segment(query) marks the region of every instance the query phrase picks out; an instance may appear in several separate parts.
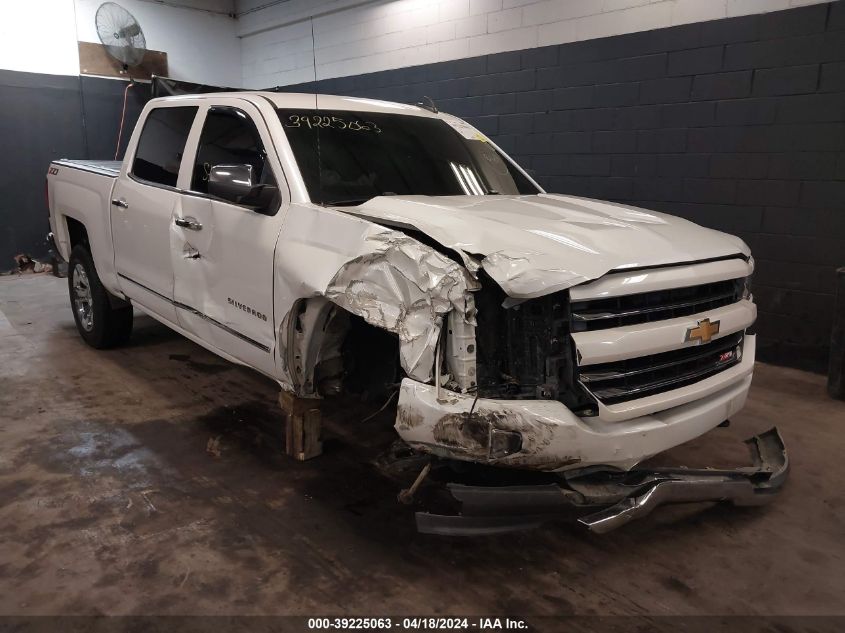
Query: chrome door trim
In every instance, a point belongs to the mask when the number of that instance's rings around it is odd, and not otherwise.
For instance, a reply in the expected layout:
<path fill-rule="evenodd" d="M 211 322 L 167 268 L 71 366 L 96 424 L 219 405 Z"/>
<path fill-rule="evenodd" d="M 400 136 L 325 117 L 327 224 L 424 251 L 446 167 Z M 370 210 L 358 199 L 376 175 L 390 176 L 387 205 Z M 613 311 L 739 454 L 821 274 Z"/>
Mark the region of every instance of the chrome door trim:
<path fill-rule="evenodd" d="M 128 281 L 170 303 L 178 309 L 187 311 L 215 325 L 230 334 L 258 348 L 267 353 L 271 352 L 271 348 L 256 341 L 188 305 L 173 300 L 118 272 L 119 277 Z"/>

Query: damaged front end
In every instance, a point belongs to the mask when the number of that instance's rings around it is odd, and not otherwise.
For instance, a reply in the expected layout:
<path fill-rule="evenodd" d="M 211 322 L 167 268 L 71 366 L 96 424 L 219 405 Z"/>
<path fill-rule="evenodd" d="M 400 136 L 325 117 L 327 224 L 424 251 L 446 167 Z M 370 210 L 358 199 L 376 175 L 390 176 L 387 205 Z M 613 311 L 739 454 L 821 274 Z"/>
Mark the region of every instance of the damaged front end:
<path fill-rule="evenodd" d="M 537 474 L 550 479 L 544 486 L 480 486 L 445 482 L 454 499 L 463 504 L 462 514 L 417 514 L 419 531 L 444 534 L 495 532 L 534 526 L 556 517 L 563 506 L 606 508 L 581 520 L 594 532 L 610 530 L 665 503 L 727 500 L 737 504 L 757 503 L 780 488 L 788 469 L 784 446 L 776 430 L 755 439 L 757 467 L 730 471 L 636 469 L 643 460 L 707 433 L 739 411 L 746 401 L 753 368 L 756 336 L 748 329 L 756 314 L 740 283 L 751 266 L 739 254 L 725 262 L 693 264 L 691 271 L 658 273 L 651 292 L 606 298 L 607 285 L 626 285 L 628 277 L 570 287 L 584 276 L 561 276 L 559 270 L 529 271 L 525 262 L 512 263 L 509 276 L 503 258 L 440 245 L 412 227 L 389 228 L 349 215 L 333 216 L 333 222 L 345 222 L 349 236 L 344 248 L 326 248 L 310 231 L 309 209 L 294 208 L 287 231 L 292 244 L 280 252 L 293 263 L 302 249 L 329 260 L 318 267 L 319 274 L 295 290 L 297 298 L 284 320 L 281 355 L 288 388 L 301 397 L 322 397 L 344 393 L 351 373 L 362 369 L 371 376 L 370 384 L 381 382 L 386 407 L 398 395 L 395 429 L 406 445 L 435 464 L 466 465 Z M 683 343 L 681 317 L 695 317 L 704 310 L 723 323 L 723 335 L 707 347 Z M 709 274 L 715 281 L 676 290 L 685 279 L 704 279 Z M 625 336 L 633 338 L 623 353 L 612 356 Z M 606 283 L 584 292 L 584 286 Z"/>
<path fill-rule="evenodd" d="M 661 505 L 700 502 L 727 502 L 739 506 L 761 505 L 770 501 L 783 485 L 787 477 L 789 466 L 784 441 L 775 427 L 746 441 L 754 465 L 732 469 L 661 468 L 637 469 L 626 472 L 593 469 L 569 471 L 559 477 L 557 481 L 543 484 L 510 486 L 472 485 L 450 483 L 446 485 L 453 498 L 461 504 L 461 514 L 447 515 L 418 512 L 416 516 L 418 530 L 423 533 L 443 535 L 474 535 L 500 533 L 533 528 L 570 515 L 573 510 L 588 509 L 592 512 L 580 517 L 578 522 L 594 533 L 606 533 L 636 519 L 644 517 Z"/>

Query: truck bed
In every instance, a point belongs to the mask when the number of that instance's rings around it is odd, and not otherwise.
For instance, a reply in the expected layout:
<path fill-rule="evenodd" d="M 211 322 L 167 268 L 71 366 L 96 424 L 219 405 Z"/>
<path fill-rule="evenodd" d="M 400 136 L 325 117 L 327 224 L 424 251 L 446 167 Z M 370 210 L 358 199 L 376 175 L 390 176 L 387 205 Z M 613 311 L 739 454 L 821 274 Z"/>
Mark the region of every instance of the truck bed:
<path fill-rule="evenodd" d="M 114 178 L 118 177 L 121 166 L 121 161 L 95 160 L 83 160 L 61 159 L 54 162 L 55 164 L 91 172 Z"/>

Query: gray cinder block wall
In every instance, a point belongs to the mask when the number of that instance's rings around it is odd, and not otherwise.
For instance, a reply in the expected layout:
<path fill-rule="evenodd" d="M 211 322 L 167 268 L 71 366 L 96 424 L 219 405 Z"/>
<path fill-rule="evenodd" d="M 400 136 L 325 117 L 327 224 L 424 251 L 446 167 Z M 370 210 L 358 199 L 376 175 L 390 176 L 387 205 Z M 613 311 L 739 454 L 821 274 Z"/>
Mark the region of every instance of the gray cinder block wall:
<path fill-rule="evenodd" d="M 45 198 L 45 181 L 49 163 L 58 158 L 112 159 L 115 153 L 126 82 L 94 77 L 76 77 L 0 70 L 0 201 L 0 271 L 10 270 L 14 265 L 13 255 L 25 253 L 37 258 L 47 254 L 46 234 L 49 230 L 48 210 Z M 149 87 L 139 83 L 128 93 L 126 118 L 120 157 L 142 108 L 149 97 Z"/>
<path fill-rule="evenodd" d="M 433 97 L 440 109 L 467 118 L 534 173 L 546 190 L 613 200 L 679 215 L 701 224 L 740 235 L 751 246 L 757 263 L 754 291 L 759 307 L 759 359 L 826 372 L 834 310 L 835 269 L 845 264 L 845 2 L 836 2 L 778 12 L 706 22 L 600 39 L 319 81 L 316 91 L 417 103 L 424 94 Z M 314 90 L 311 83 L 288 87 L 292 90 Z"/>

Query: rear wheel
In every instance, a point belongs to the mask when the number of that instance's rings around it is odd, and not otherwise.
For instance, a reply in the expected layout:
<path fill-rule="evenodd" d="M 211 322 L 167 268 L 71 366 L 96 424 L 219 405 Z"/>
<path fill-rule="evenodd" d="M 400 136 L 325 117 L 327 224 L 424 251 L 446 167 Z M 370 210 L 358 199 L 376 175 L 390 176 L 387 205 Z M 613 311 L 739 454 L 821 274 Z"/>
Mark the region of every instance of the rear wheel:
<path fill-rule="evenodd" d="M 113 308 L 110 301 L 109 294 L 100 281 L 90 254 L 84 246 L 78 244 L 72 251 L 69 263 L 68 278 L 70 299 L 77 328 L 81 337 L 91 346 L 100 349 L 111 347 L 124 343 L 131 335 L 133 320 L 133 311 L 131 305 Z"/>

